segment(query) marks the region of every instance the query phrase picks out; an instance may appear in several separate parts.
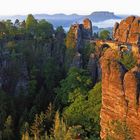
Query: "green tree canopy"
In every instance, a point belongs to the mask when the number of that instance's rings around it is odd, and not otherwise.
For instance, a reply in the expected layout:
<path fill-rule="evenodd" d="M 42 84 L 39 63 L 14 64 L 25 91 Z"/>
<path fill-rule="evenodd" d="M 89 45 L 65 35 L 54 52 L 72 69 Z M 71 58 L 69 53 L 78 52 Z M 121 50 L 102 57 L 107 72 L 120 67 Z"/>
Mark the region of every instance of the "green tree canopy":
<path fill-rule="evenodd" d="M 39 37 L 40 37 L 44 39 L 44 38 L 48 38 L 49 39 L 52 35 L 54 31 L 52 24 L 51 24 L 45 20 L 43 19 L 44 20 L 40 20 L 38 23 L 37 29 L 36 27 L 37 33 L 36 32 L 38 38 Z"/>
<path fill-rule="evenodd" d="M 120 60 L 121 63 L 129 70 L 135 66 L 137 61 L 136 60 L 136 59 L 133 55 L 132 53 L 124 53 L 122 58 Z"/>
<path fill-rule="evenodd" d="M 4 125 L 5 129 L 4 127 L 3 135 L 3 139 L 6 140 L 14 140 L 13 126 L 13 121 L 11 116 L 8 116 L 6 121 Z"/>
<path fill-rule="evenodd" d="M 65 105 L 69 102 L 69 97 L 70 93 L 74 92 L 75 90 L 75 89 L 79 88 L 82 92 L 83 94 L 88 91 L 91 87 L 92 85 L 92 81 L 89 75 L 88 76 L 88 72 L 82 69 L 79 69 L 74 67 L 70 69 L 68 73 L 68 77 L 67 75 L 66 79 L 62 80 L 60 86 L 56 91 L 58 100 L 60 100 L 62 104 L 66 104 Z"/>
<path fill-rule="evenodd" d="M 102 30 L 99 35 L 101 39 L 105 40 L 110 39 L 110 32 L 107 30 Z"/>
<path fill-rule="evenodd" d="M 76 44 L 75 35 L 73 31 L 72 26 L 67 34 L 66 41 L 66 47 L 69 48 L 76 48 Z"/>
<path fill-rule="evenodd" d="M 32 14 L 30 14 L 27 16 L 26 23 L 26 28 L 28 31 L 33 32 L 35 29 L 37 25 L 37 21 Z"/>

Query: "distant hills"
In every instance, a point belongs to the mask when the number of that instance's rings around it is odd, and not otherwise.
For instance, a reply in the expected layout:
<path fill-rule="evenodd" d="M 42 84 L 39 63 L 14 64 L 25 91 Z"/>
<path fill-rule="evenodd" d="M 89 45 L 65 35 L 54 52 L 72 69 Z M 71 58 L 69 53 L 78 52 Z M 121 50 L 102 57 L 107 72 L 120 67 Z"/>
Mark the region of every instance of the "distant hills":
<path fill-rule="evenodd" d="M 99 22 L 111 19 L 120 19 L 122 18 L 116 15 L 112 12 L 94 12 L 87 16 L 89 18 L 94 22 Z"/>
<path fill-rule="evenodd" d="M 55 14 L 51 15 L 47 14 L 34 14 L 35 18 L 39 20 L 44 19 L 48 21 L 54 25 L 54 27 L 63 26 L 65 28 L 71 27 L 70 26 L 70 25 L 77 22 L 81 22 L 84 18 L 89 18 L 94 24 L 95 22 L 94 26 L 98 26 L 100 28 L 98 25 L 99 23 L 99 26 L 101 22 L 103 22 L 108 23 L 105 21 L 109 20 L 109 22 L 113 20 L 113 24 L 116 20 L 121 20 L 124 15 L 123 16 L 119 15 L 116 15 L 112 12 L 105 11 L 102 11 L 98 12 L 94 12 L 89 15 L 83 15 L 73 14 L 69 15 L 63 14 Z M 14 22 L 17 18 L 18 19 L 21 21 L 26 19 L 27 15 L 15 15 L 13 16 L 0 16 L 0 20 L 3 20 L 10 19 Z M 110 24 L 107 26 L 110 27 Z"/>

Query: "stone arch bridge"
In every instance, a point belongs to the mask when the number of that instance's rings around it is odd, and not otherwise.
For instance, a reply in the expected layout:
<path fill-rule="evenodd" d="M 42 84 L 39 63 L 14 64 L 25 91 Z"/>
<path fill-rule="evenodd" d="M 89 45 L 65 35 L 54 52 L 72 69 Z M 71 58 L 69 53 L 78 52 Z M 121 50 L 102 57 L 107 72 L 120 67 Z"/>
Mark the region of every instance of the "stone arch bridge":
<path fill-rule="evenodd" d="M 108 48 L 108 47 L 112 49 L 114 49 L 120 51 L 126 51 L 124 50 L 128 51 L 132 51 L 132 53 L 137 54 L 139 50 L 139 46 L 135 44 L 131 44 L 119 42 L 118 41 L 106 40 L 90 40 L 90 43 L 95 43 L 96 45 L 96 46 L 104 48 Z"/>

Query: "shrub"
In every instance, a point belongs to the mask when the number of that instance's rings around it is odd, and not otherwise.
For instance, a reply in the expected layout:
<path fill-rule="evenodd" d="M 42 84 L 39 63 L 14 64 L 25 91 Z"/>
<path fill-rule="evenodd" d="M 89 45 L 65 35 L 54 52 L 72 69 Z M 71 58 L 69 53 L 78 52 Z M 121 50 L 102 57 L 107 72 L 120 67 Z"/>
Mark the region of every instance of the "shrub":
<path fill-rule="evenodd" d="M 122 58 L 120 60 L 121 63 L 129 70 L 135 66 L 136 64 L 136 60 L 132 53 L 124 53 Z"/>
<path fill-rule="evenodd" d="M 133 140 L 133 138 L 132 133 L 130 129 L 126 123 L 126 121 L 114 120 L 112 121 L 108 124 L 107 135 L 107 136 L 106 140 Z"/>

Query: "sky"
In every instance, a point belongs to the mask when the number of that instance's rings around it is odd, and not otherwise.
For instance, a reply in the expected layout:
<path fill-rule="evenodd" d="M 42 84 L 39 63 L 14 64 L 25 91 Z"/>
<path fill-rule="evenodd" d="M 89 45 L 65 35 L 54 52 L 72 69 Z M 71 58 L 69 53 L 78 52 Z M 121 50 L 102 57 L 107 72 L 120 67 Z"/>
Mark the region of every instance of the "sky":
<path fill-rule="evenodd" d="M 140 0 L 0 0 L 0 15 L 25 15 L 30 13 L 33 14 L 39 14 L 43 13 L 50 14 L 61 13 L 70 14 L 74 13 L 86 15 L 87 14 L 89 14 L 95 11 L 108 11 L 113 12 L 116 14 L 123 14 L 136 15 L 140 15 Z"/>

